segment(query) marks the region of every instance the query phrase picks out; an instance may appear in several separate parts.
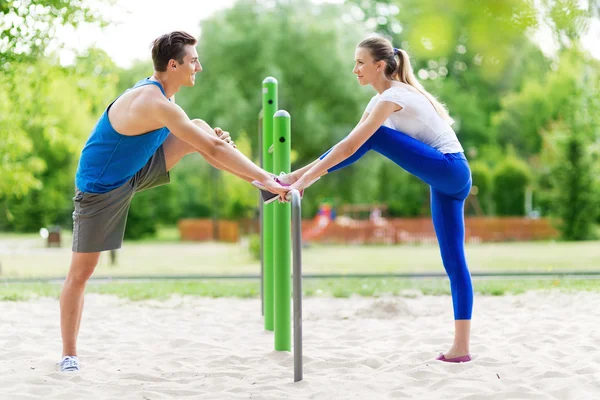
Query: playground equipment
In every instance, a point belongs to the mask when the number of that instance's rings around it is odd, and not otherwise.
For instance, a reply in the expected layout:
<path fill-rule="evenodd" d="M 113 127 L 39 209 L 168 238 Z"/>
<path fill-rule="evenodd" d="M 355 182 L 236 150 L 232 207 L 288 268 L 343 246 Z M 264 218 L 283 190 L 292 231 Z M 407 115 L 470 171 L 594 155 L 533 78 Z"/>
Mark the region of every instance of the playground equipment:
<path fill-rule="evenodd" d="M 295 382 L 302 380 L 302 316 L 301 229 L 301 195 L 295 189 L 291 193 L 291 204 L 275 202 L 266 205 L 260 202 L 261 256 L 261 304 L 265 330 L 274 331 L 274 341 L 275 351 L 291 351 L 291 308 L 290 301 L 291 293 L 290 276 L 291 270 L 290 261 L 293 253 L 293 274 L 294 378 Z M 259 115 L 259 132 L 262 168 L 274 174 L 289 173 L 291 168 L 290 158 L 291 146 L 291 118 L 288 112 L 284 110 L 277 111 L 277 79 L 269 77 L 263 80 L 262 109 Z M 290 235 L 290 223 L 292 227 L 292 239 Z M 293 251 L 291 247 L 293 241 Z"/>
<path fill-rule="evenodd" d="M 317 240 L 322 236 L 326 229 L 333 220 L 333 213 L 332 206 L 329 204 L 325 203 L 320 205 L 317 215 L 313 219 L 309 227 L 302 232 L 302 240 L 307 241 Z"/>

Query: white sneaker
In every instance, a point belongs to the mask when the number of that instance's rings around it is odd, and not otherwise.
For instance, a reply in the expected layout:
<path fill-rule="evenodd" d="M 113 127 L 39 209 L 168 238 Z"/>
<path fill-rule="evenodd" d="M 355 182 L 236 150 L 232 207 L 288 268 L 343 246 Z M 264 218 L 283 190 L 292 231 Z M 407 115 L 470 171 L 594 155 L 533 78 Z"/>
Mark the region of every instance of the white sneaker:
<path fill-rule="evenodd" d="M 79 364 L 78 357 L 76 356 L 66 356 L 62 358 L 62 359 L 57 365 L 61 372 L 70 372 L 79 371 Z"/>
<path fill-rule="evenodd" d="M 276 177 L 281 184 L 287 186 L 289 186 L 295 182 L 292 182 L 291 176 L 290 174 L 286 174 L 283 172 L 281 172 L 279 176 Z"/>

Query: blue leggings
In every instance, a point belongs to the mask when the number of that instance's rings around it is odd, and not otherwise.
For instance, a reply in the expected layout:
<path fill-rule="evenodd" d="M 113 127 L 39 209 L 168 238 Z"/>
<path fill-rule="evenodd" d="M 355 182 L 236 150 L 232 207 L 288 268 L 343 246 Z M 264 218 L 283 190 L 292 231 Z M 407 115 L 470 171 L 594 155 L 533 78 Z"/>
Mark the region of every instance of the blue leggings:
<path fill-rule="evenodd" d="M 331 172 L 347 166 L 355 162 L 370 150 L 380 153 L 410 173 L 416 176 L 430 186 L 432 219 L 439 244 L 443 264 L 450 281 L 454 311 L 455 320 L 470 320 L 473 306 L 473 291 L 471 278 L 467 265 L 464 248 L 465 227 L 464 220 L 464 203 L 471 189 L 471 172 L 467 161 L 463 153 L 455 153 L 445 154 L 401 132 L 382 126 L 349 158 L 327 170 Z M 320 156 L 322 160 L 331 150 Z"/>

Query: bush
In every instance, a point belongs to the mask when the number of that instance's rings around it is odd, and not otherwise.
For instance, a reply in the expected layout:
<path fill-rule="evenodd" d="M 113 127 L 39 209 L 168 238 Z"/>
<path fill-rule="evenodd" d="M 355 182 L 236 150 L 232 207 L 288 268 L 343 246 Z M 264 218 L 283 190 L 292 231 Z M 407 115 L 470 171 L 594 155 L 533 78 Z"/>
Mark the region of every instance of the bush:
<path fill-rule="evenodd" d="M 492 214 L 492 198 L 491 198 L 493 186 L 493 175 L 489 166 L 484 161 L 476 161 L 471 163 L 470 164 L 471 172 L 472 176 L 473 186 L 477 188 L 477 196 L 483 209 L 484 214 Z"/>
<path fill-rule="evenodd" d="M 418 178 L 408 173 L 390 161 L 386 159 L 380 168 L 378 177 L 379 183 L 378 197 L 377 202 L 388 205 L 388 217 L 412 217 L 424 215 L 428 215 L 429 211 L 429 187 Z"/>
<path fill-rule="evenodd" d="M 528 165 L 510 151 L 509 155 L 501 162 L 497 166 L 494 171 L 493 188 L 493 197 L 497 216 L 498 215 L 504 216 L 525 215 L 525 190 L 532 180 L 532 175 Z"/>
<path fill-rule="evenodd" d="M 260 260 L 261 254 L 261 244 L 260 235 L 258 234 L 253 234 L 249 236 L 249 250 L 254 260 Z"/>

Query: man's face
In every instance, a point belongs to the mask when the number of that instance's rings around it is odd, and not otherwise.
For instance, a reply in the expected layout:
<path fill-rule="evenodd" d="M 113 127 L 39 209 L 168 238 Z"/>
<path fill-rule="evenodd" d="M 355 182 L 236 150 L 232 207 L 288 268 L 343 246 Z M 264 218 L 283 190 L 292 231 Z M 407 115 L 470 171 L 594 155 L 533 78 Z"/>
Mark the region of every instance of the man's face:
<path fill-rule="evenodd" d="M 183 58 L 183 63 L 179 64 L 176 60 L 171 60 L 170 64 L 171 68 L 170 68 L 177 77 L 177 81 L 183 86 L 193 87 L 195 83 L 195 74 L 202 71 L 202 67 L 198 59 L 198 55 L 195 46 L 191 45 L 184 45 L 185 56 Z"/>

